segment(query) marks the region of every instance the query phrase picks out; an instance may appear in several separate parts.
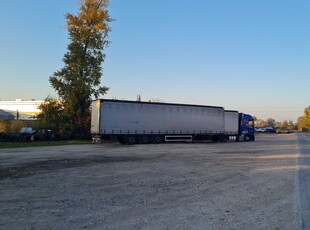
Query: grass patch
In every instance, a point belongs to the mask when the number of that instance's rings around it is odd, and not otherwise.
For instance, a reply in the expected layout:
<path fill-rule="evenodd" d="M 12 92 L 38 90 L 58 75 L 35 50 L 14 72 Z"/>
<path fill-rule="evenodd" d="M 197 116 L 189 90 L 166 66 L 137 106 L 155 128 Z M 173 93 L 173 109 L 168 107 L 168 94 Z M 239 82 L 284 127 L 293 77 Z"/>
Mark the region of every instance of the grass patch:
<path fill-rule="evenodd" d="M 13 148 L 30 147 L 39 147 L 50 146 L 69 145 L 73 145 L 90 144 L 91 142 L 92 141 L 78 140 L 69 140 L 65 141 L 47 141 L 29 142 L 0 142 L 0 149 L 7 148 Z"/>

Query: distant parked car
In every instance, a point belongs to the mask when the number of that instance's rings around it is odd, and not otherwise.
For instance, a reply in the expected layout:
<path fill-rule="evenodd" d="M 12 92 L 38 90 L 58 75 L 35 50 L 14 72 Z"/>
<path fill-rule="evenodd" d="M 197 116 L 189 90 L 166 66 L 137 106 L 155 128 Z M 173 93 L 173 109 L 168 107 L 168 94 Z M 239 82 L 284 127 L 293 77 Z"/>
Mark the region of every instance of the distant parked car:
<path fill-rule="evenodd" d="M 22 134 L 33 134 L 35 131 L 30 127 L 22 127 L 19 133 Z"/>
<path fill-rule="evenodd" d="M 255 131 L 258 132 L 266 132 L 266 129 L 264 128 L 255 128 Z"/>
<path fill-rule="evenodd" d="M 266 132 L 269 133 L 276 133 L 276 129 L 272 127 L 266 127 Z"/>
<path fill-rule="evenodd" d="M 255 132 L 261 132 L 261 128 L 255 128 Z"/>
<path fill-rule="evenodd" d="M 36 131 L 34 130 L 30 127 L 22 127 L 18 135 L 17 136 L 17 140 L 20 141 L 26 142 L 31 141 L 31 137 Z"/>
<path fill-rule="evenodd" d="M 282 129 L 277 129 L 277 133 L 281 133 L 288 134 L 292 133 L 293 131 L 289 129 L 284 129 L 286 128 Z"/>

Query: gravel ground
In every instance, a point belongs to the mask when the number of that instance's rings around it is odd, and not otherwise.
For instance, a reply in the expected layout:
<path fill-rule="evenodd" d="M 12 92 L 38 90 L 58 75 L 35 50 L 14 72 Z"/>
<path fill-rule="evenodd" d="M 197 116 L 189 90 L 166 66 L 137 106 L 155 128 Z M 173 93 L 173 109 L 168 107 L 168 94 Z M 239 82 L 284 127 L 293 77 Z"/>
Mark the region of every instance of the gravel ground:
<path fill-rule="evenodd" d="M 301 229 L 301 219 L 298 182 L 298 155 L 296 149 L 296 133 L 286 135 L 258 135 L 256 142 L 232 143 L 213 143 L 142 145 L 129 146 L 116 144 L 101 144 L 34 148 L 0 149 L 0 229 L 162 229 Z"/>

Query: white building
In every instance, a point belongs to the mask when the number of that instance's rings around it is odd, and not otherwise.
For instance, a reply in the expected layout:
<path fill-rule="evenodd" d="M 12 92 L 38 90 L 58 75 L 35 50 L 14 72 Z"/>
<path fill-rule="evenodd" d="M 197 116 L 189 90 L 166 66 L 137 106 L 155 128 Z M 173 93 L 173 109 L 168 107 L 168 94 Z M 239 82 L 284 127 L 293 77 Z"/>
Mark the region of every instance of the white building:
<path fill-rule="evenodd" d="M 1 101 L 0 99 L 0 110 L 2 110 L 11 114 L 15 116 L 15 120 L 17 117 L 17 112 L 19 115 L 19 119 L 29 120 L 34 118 L 30 118 L 38 114 L 40 111 L 38 108 L 39 105 L 45 101 L 43 100 L 27 100 L 17 99 L 14 101 Z"/>

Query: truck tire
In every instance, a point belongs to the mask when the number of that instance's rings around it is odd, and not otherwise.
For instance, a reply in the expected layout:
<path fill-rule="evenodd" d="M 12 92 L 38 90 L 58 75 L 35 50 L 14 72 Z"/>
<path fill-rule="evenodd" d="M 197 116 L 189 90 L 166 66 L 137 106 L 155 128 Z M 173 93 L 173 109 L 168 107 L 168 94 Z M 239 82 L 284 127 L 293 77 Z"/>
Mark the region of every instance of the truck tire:
<path fill-rule="evenodd" d="M 155 144 L 159 144 L 164 142 L 163 137 L 162 136 L 156 135 L 157 136 L 153 136 L 152 139 L 152 143 Z"/>
<path fill-rule="evenodd" d="M 23 138 L 23 142 L 27 142 L 31 141 L 31 135 L 25 135 Z"/>
<path fill-rule="evenodd" d="M 125 143 L 129 145 L 132 145 L 137 143 L 137 139 L 136 136 L 128 135 L 130 136 L 126 136 L 125 139 Z"/>
<path fill-rule="evenodd" d="M 121 138 L 120 136 L 118 140 L 120 144 L 126 144 L 125 137 L 121 136 Z"/>
<path fill-rule="evenodd" d="M 227 142 L 228 141 L 228 137 L 226 136 L 221 136 L 220 138 L 220 142 Z"/>
<path fill-rule="evenodd" d="M 36 134 L 35 134 L 31 136 L 31 141 L 41 141 L 41 139 L 40 135 Z"/>
<path fill-rule="evenodd" d="M 10 139 L 11 142 L 16 142 L 18 137 L 17 136 L 16 134 L 12 134 L 11 138 Z"/>
<path fill-rule="evenodd" d="M 3 141 L 5 142 L 9 142 L 10 138 L 10 134 L 5 134 L 2 138 Z"/>
<path fill-rule="evenodd" d="M 212 139 L 213 142 L 218 142 L 219 141 L 219 137 L 217 136 L 213 136 Z"/>
<path fill-rule="evenodd" d="M 144 144 L 149 144 L 151 142 L 150 137 L 145 135 L 146 136 L 140 136 L 139 139 L 139 143 Z"/>

